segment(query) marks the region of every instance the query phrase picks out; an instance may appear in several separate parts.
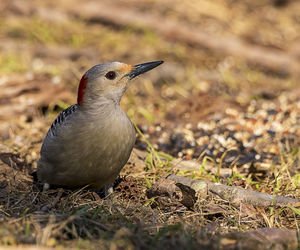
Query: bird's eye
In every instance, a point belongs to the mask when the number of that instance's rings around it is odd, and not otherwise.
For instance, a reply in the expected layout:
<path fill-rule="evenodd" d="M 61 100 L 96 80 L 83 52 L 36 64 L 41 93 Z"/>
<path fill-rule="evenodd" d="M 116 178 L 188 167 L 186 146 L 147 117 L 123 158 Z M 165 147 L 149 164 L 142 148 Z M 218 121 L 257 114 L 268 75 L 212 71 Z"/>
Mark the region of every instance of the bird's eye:
<path fill-rule="evenodd" d="M 112 80 L 116 78 L 116 73 L 113 71 L 109 71 L 105 76 L 107 79 Z"/>

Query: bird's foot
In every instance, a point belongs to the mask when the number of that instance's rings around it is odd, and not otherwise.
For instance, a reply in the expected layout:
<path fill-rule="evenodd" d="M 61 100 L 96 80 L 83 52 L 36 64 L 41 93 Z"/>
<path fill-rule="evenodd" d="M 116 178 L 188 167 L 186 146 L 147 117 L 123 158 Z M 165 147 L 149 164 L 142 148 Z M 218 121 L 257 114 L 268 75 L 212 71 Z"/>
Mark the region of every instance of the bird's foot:
<path fill-rule="evenodd" d="M 44 192 L 48 191 L 50 187 L 49 183 L 44 183 L 43 186 L 43 192 Z"/>
<path fill-rule="evenodd" d="M 113 184 L 108 184 L 110 185 L 105 186 L 104 190 L 105 194 L 105 198 L 109 196 L 113 193 Z"/>

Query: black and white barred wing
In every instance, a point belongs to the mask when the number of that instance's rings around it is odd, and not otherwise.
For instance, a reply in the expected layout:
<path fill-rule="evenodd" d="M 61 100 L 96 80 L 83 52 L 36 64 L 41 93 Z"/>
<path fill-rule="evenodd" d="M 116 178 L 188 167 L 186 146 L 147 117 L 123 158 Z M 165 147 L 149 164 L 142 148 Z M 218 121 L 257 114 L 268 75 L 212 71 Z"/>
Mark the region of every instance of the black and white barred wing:
<path fill-rule="evenodd" d="M 52 124 L 48 132 L 47 137 L 53 137 L 57 136 L 57 134 L 60 128 L 65 125 L 68 121 L 76 112 L 79 108 L 77 104 L 74 104 L 63 111 L 59 114 Z"/>

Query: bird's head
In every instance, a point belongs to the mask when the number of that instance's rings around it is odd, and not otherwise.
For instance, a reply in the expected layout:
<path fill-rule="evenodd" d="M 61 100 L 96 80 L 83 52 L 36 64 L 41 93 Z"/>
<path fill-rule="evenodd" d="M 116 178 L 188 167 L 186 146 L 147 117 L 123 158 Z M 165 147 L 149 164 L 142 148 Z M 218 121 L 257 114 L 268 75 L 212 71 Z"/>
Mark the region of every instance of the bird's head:
<path fill-rule="evenodd" d="M 156 62 L 151 62 L 140 64 L 133 66 L 126 64 L 118 62 L 113 62 L 101 64 L 96 65 L 87 71 L 83 76 L 80 82 L 78 90 L 78 96 L 77 100 L 79 106 L 84 105 L 87 103 L 94 103 L 100 99 L 111 100 L 118 103 L 120 102 L 121 98 L 128 87 L 131 80 L 137 76 L 146 72 L 158 66 L 164 62 L 162 61 L 154 61 Z"/>

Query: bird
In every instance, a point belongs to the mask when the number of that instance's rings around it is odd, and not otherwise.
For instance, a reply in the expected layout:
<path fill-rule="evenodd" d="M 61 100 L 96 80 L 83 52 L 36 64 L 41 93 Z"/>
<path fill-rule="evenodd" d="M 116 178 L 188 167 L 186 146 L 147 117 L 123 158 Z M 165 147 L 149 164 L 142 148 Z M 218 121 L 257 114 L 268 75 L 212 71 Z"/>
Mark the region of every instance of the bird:
<path fill-rule="evenodd" d="M 78 89 L 77 103 L 69 107 L 60 113 L 54 121 L 48 131 L 41 146 L 40 157 L 37 164 L 37 175 L 38 179 L 43 185 L 43 190 L 46 191 L 52 186 L 59 186 L 69 188 L 77 188 L 87 186 L 96 190 L 105 189 L 107 195 L 112 192 L 112 185 L 129 158 L 134 146 L 136 138 L 136 132 L 133 123 L 120 106 L 121 99 L 127 89 L 136 77 L 162 64 L 164 61 L 153 61 L 132 66 L 121 62 L 112 62 L 95 65 L 86 72 L 81 78 Z"/>

